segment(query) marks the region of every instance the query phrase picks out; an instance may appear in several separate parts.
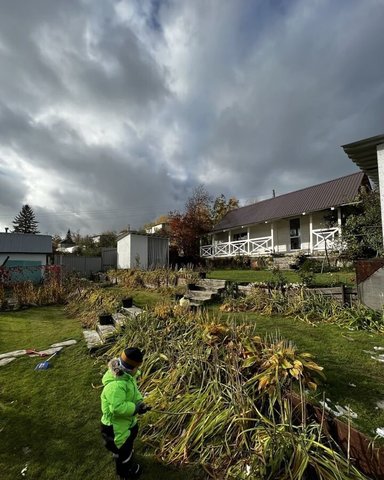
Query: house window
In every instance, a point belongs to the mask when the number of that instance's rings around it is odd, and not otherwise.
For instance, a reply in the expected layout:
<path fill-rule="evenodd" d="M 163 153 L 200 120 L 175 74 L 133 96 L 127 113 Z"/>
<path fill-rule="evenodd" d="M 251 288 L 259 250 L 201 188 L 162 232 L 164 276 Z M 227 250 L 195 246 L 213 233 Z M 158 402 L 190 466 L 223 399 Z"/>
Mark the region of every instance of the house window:
<path fill-rule="evenodd" d="M 233 241 L 235 241 L 246 240 L 247 238 L 247 233 L 245 232 L 240 232 L 242 233 L 237 233 L 233 235 Z"/>
<path fill-rule="evenodd" d="M 300 218 L 298 218 L 290 220 L 290 249 L 293 250 L 298 250 L 301 248 L 300 229 Z"/>

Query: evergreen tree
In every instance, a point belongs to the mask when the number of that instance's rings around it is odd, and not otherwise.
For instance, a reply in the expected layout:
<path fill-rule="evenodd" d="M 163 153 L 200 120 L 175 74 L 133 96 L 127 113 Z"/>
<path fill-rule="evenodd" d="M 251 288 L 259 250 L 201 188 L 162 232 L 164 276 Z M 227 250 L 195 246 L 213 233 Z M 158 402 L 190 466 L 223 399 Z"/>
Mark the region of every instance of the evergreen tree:
<path fill-rule="evenodd" d="M 22 208 L 18 215 L 15 218 L 13 222 L 14 228 L 14 233 L 29 233 L 36 234 L 40 233 L 37 228 L 38 224 L 35 217 L 35 214 L 30 206 L 26 204 Z"/>
<path fill-rule="evenodd" d="M 74 245 L 75 243 L 72 238 L 72 235 L 70 229 L 68 229 L 66 236 L 63 242 L 64 243 L 70 245 Z"/>

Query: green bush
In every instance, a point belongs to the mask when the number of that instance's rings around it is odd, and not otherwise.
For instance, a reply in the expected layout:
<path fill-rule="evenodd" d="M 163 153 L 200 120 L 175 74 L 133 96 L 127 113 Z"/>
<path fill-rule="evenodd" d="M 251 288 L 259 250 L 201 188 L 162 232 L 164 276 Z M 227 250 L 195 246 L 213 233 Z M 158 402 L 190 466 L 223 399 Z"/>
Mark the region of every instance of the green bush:
<path fill-rule="evenodd" d="M 311 270 L 299 269 L 298 274 L 302 284 L 308 286 L 309 286 L 313 285 L 315 273 Z"/>
<path fill-rule="evenodd" d="M 251 257 L 244 255 L 237 255 L 237 256 L 225 258 L 217 258 L 209 259 L 205 260 L 205 264 L 209 270 L 226 269 L 247 269 L 251 268 Z"/>

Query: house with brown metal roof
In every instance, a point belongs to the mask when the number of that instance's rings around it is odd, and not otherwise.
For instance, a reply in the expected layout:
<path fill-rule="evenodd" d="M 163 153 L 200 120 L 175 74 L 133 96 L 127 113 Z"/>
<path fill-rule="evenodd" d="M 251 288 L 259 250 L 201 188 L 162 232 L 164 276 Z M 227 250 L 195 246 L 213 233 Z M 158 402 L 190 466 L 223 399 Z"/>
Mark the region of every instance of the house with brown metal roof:
<path fill-rule="evenodd" d="M 359 172 L 262 201 L 228 212 L 209 235 L 210 244 L 201 246 L 200 255 L 205 258 L 228 257 L 240 255 L 255 256 L 268 255 L 273 253 L 290 254 L 301 252 L 311 254 L 329 252 L 340 247 L 341 226 L 347 214 L 348 206 L 354 203 L 361 187 L 370 188 L 369 178 L 363 172 Z"/>

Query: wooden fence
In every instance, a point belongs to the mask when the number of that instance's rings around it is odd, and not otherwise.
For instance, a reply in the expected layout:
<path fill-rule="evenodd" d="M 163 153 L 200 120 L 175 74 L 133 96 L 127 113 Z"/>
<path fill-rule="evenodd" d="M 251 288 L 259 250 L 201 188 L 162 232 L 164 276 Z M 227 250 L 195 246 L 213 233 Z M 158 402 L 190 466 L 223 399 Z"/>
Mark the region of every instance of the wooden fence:
<path fill-rule="evenodd" d="M 346 287 L 343 285 L 335 287 L 331 287 L 305 288 L 305 292 L 331 297 L 342 304 L 351 305 L 358 300 L 357 288 L 353 287 Z M 252 284 L 247 285 L 240 285 L 238 290 L 246 292 L 255 287 L 257 288 L 261 288 L 266 291 L 270 291 L 272 289 L 262 285 L 258 286 L 259 285 L 252 286 Z"/>
<path fill-rule="evenodd" d="M 357 293 L 357 289 L 354 287 L 346 287 L 344 285 L 340 286 L 334 287 L 310 288 L 306 289 L 308 291 L 315 294 L 319 294 L 330 297 L 338 301 L 342 304 L 352 305 L 358 298 Z"/>

